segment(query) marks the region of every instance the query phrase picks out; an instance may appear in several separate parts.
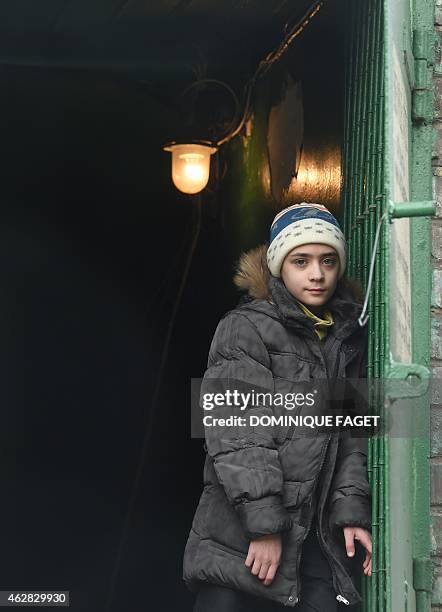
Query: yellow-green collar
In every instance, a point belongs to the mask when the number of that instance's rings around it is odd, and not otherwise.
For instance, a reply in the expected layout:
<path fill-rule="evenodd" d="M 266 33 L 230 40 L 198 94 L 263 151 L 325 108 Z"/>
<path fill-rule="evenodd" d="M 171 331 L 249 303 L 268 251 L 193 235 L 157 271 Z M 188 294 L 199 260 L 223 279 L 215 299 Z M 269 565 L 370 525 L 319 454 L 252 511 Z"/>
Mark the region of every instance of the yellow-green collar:
<path fill-rule="evenodd" d="M 318 336 L 321 341 L 327 334 L 327 328 L 334 324 L 334 320 L 332 314 L 329 310 L 325 310 L 324 313 L 325 318 L 323 319 L 319 317 L 312 312 L 301 302 L 298 299 L 297 301 L 303 311 L 314 323 L 314 330 Z"/>

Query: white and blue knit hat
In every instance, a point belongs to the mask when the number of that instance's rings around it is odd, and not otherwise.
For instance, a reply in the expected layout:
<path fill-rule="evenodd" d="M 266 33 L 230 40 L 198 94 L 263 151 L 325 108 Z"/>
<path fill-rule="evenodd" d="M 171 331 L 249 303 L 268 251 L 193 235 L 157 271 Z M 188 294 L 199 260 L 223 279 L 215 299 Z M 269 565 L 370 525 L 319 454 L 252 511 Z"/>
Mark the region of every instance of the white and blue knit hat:
<path fill-rule="evenodd" d="M 324 205 L 303 202 L 284 209 L 277 214 L 272 223 L 270 233 L 270 243 L 267 253 L 267 264 L 272 275 L 280 278 L 280 270 L 286 255 L 295 247 L 305 244 L 316 243 L 328 245 L 334 248 L 339 256 L 340 264 L 339 279 L 343 276 L 346 265 L 346 240 L 337 220 Z"/>

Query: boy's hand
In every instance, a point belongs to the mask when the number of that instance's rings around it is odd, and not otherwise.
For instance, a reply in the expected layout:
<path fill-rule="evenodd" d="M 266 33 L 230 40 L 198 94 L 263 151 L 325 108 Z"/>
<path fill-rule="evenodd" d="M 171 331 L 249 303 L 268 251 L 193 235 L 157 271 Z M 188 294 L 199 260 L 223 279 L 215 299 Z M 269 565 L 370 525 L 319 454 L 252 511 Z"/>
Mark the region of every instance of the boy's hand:
<path fill-rule="evenodd" d="M 272 534 L 263 536 L 250 541 L 247 557 L 244 564 L 251 569 L 251 573 L 258 576 L 259 579 L 263 580 L 263 584 L 267 586 L 271 584 L 274 578 L 280 562 L 282 547 L 280 534 Z"/>
<path fill-rule="evenodd" d="M 355 549 L 354 540 L 359 540 L 366 550 L 366 556 L 363 565 L 363 570 L 365 575 L 370 576 L 372 575 L 372 541 L 370 532 L 360 527 L 343 527 L 347 555 L 352 558 L 355 553 Z"/>

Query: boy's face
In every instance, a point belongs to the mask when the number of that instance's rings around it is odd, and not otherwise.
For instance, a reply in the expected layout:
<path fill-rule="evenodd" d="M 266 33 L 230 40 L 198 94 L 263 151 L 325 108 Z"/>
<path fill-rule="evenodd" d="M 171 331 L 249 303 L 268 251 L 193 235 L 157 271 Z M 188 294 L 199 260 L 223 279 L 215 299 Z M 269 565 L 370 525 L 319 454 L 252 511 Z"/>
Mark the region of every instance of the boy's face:
<path fill-rule="evenodd" d="M 298 246 L 288 253 L 283 262 L 281 269 L 281 277 L 289 292 L 316 314 L 321 314 L 323 305 L 332 297 L 337 285 L 340 265 L 338 255 L 334 247 L 315 243 Z"/>

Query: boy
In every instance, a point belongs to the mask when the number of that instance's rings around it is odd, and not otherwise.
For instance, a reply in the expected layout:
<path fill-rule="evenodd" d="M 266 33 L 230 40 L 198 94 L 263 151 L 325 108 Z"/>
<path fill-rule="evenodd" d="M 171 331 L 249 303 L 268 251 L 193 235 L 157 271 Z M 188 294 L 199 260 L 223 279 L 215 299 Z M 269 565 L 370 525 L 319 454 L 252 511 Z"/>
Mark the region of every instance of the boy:
<path fill-rule="evenodd" d="M 365 548 L 364 573 L 371 576 L 370 494 L 366 468 L 366 439 L 334 430 L 305 435 L 295 428 L 233 428 L 206 431 L 207 452 L 204 473 L 204 489 L 195 515 L 184 555 L 184 581 L 197 596 L 194 612 L 245 612 L 257 610 L 278 610 L 285 606 L 295 607 L 297 611 L 335 612 L 342 605 L 353 605 L 361 601 L 351 576 L 356 540 Z M 336 219 L 323 205 L 303 203 L 286 208 L 277 214 L 271 226 L 269 247 L 262 246 L 242 255 L 234 281 L 237 286 L 248 291 L 248 297 L 220 320 L 211 345 L 203 384 L 241 381 L 249 386 L 281 394 L 294 390 L 301 383 L 332 385 L 338 379 L 363 377 L 366 331 L 358 322 L 362 308 L 350 283 L 343 278 L 346 264 L 345 238 Z M 256 415 L 284 414 L 284 409 L 257 404 L 249 412 Z M 306 407 L 300 407 L 297 414 L 308 413 Z"/>

